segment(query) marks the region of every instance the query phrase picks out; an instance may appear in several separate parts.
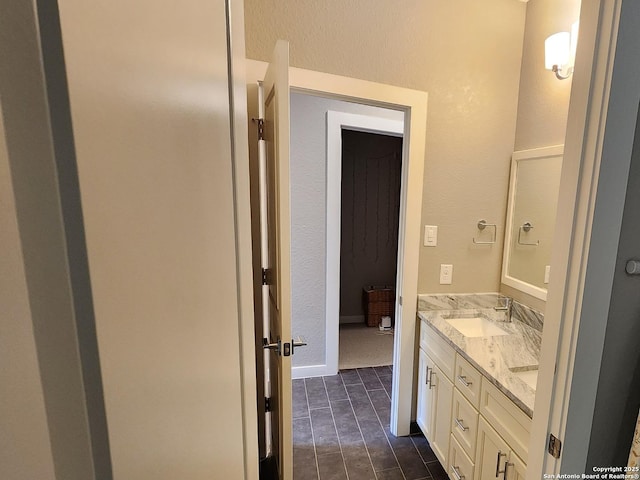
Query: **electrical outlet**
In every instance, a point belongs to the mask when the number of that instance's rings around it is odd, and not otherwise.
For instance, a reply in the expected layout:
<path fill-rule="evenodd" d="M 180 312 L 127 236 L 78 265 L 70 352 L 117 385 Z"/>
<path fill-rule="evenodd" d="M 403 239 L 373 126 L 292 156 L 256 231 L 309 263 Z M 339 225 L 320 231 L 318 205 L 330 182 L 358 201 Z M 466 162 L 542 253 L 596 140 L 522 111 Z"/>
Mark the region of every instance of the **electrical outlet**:
<path fill-rule="evenodd" d="M 548 265 L 546 266 L 545 267 L 544 280 L 544 284 L 548 284 L 549 283 L 550 271 L 550 266 Z"/>
<path fill-rule="evenodd" d="M 441 264 L 440 269 L 440 284 L 448 284 L 446 285 L 452 284 L 453 265 L 449 264 Z"/>
<path fill-rule="evenodd" d="M 424 230 L 424 246 L 430 246 L 434 247 L 437 246 L 437 235 L 438 227 L 430 225 L 425 225 Z"/>

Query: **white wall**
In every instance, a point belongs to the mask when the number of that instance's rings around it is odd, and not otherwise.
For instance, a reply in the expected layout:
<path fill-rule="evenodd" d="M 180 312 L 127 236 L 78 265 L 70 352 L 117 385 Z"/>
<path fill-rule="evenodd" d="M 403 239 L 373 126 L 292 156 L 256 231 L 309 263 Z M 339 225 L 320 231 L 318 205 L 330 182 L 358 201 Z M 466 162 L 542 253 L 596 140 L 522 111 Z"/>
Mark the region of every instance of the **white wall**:
<path fill-rule="evenodd" d="M 325 365 L 325 339 L 326 235 L 326 112 L 330 110 L 375 116 L 402 121 L 403 112 L 295 93 L 291 93 L 291 204 L 292 226 L 291 238 L 292 246 L 292 334 L 305 336 L 309 343 L 307 347 L 298 349 L 292 361 L 294 367 Z"/>

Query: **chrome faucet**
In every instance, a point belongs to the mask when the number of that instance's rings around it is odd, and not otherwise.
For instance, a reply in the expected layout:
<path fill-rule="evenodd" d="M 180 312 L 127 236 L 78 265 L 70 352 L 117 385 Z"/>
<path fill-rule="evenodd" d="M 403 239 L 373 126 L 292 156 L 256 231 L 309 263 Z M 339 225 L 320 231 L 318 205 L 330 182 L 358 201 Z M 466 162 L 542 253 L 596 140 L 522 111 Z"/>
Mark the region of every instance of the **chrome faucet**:
<path fill-rule="evenodd" d="M 506 312 L 506 320 L 507 322 L 511 322 L 512 305 L 513 301 L 510 297 L 503 297 L 504 301 L 504 305 L 500 306 L 493 306 L 494 310 L 498 311 L 502 311 Z"/>

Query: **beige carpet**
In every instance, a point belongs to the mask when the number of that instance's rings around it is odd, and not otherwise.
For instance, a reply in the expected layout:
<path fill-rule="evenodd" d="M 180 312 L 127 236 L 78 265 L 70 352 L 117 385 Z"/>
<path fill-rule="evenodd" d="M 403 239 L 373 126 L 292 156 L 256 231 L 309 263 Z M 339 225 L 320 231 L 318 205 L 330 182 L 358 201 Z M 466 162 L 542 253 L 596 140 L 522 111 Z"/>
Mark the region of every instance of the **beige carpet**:
<path fill-rule="evenodd" d="M 393 348 L 394 338 L 393 331 L 382 332 L 378 328 L 372 327 L 368 327 L 364 323 L 360 324 L 345 324 L 340 326 L 339 363 L 339 369 L 345 369 L 387 365 L 391 365 L 393 361 Z"/>

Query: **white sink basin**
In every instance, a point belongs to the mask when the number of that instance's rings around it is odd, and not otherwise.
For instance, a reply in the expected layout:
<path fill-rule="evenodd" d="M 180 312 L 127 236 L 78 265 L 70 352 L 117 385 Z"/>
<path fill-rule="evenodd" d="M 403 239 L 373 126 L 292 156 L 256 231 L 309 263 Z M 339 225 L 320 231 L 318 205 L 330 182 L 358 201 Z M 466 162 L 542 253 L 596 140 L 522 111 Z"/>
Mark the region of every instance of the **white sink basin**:
<path fill-rule="evenodd" d="M 507 335 L 510 333 L 498 327 L 495 323 L 481 317 L 474 317 L 472 318 L 454 318 L 446 319 L 446 321 L 463 335 L 467 337 L 481 337 Z"/>
<path fill-rule="evenodd" d="M 521 371 L 517 371 L 511 370 L 513 375 L 517 376 L 519 378 L 528 385 L 535 390 L 536 389 L 538 374 L 538 368 L 534 369 Z"/>

